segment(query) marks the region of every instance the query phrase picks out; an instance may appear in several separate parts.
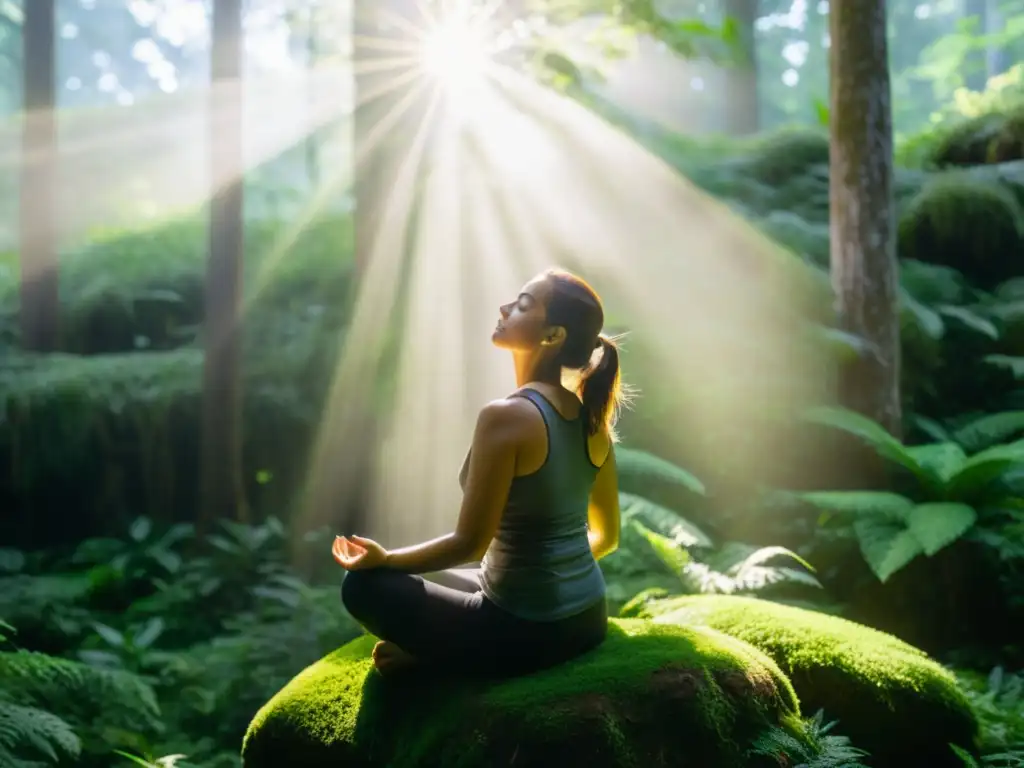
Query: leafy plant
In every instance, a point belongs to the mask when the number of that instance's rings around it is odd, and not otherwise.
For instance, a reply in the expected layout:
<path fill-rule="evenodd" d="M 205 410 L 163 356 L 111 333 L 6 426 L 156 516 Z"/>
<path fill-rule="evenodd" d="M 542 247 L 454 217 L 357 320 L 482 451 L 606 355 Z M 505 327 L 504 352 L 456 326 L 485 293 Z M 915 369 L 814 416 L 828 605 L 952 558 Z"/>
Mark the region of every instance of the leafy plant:
<path fill-rule="evenodd" d="M 821 586 L 812 574 L 813 568 L 796 554 L 782 547 L 755 547 L 734 541 L 717 547 L 712 537 L 678 512 L 641 495 L 623 492 L 620 496 L 622 534 L 619 551 L 603 561 L 613 602 L 624 601 L 644 588 L 659 587 L 678 593 L 722 593 L 753 594 L 780 583 L 797 583 L 817 588 Z M 646 485 L 654 480 L 677 485 L 699 496 L 706 492 L 703 483 L 688 471 L 664 459 L 642 451 L 619 448 L 616 455 L 620 473 L 627 480 Z M 798 568 L 769 564 L 779 558 L 795 560 Z"/>
<path fill-rule="evenodd" d="M 107 739 L 130 745 L 138 743 L 140 734 L 157 732 L 160 727 L 160 712 L 153 689 L 139 677 L 122 671 L 98 669 L 81 663 L 23 650 L 0 651 L 0 764 L 14 768 L 26 768 L 47 764 L 56 764 L 63 758 L 78 759 L 84 750 L 105 752 L 103 744 L 87 738 L 86 729 L 105 733 Z M 0 621 L 6 632 L 13 633 L 13 628 Z"/>
<path fill-rule="evenodd" d="M 831 733 L 837 722 L 824 723 L 824 713 L 820 710 L 812 717 L 803 721 L 801 739 L 777 727 L 770 729 L 755 741 L 750 754 L 776 758 L 783 765 L 795 768 L 868 768 L 862 760 L 869 754 L 853 746 L 847 737 Z"/>
<path fill-rule="evenodd" d="M 842 408 L 820 407 L 807 412 L 809 421 L 838 429 L 858 438 L 871 447 L 910 483 L 908 495 L 887 491 L 820 491 L 800 493 L 800 498 L 826 511 L 850 520 L 865 560 L 882 583 L 921 555 L 931 556 L 963 537 L 977 525 L 991 526 L 1021 521 L 1021 502 L 1015 488 L 1015 472 L 1024 469 L 1024 441 L 989 447 L 970 456 L 954 441 L 907 447 L 875 422 L 861 415 Z"/>
<path fill-rule="evenodd" d="M 1024 675 L 1007 673 L 1002 667 L 996 667 L 987 676 L 961 670 L 956 672 L 958 682 L 971 703 L 980 724 L 979 748 L 982 755 L 980 762 L 969 755 L 959 754 L 968 768 L 1021 768 L 1024 764 Z"/>

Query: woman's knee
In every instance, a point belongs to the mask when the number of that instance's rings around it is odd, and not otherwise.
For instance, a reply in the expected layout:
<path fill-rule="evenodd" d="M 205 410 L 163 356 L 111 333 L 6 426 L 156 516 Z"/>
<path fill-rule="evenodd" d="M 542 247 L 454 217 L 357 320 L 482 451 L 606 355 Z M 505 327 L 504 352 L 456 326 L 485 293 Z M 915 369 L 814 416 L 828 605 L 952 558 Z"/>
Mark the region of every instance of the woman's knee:
<path fill-rule="evenodd" d="M 342 603 L 348 612 L 358 620 L 362 620 L 372 614 L 374 606 L 381 601 L 381 583 L 385 573 L 377 569 L 368 569 L 347 572 L 342 583 L 341 594 Z"/>

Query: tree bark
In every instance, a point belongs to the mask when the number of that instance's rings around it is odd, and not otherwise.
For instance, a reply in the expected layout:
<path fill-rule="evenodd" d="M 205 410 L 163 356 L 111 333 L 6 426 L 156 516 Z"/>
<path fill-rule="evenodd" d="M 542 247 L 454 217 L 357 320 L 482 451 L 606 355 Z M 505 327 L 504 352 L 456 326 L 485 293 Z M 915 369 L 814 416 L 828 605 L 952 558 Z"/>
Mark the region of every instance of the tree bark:
<path fill-rule="evenodd" d="M 23 27 L 23 102 L 24 106 L 20 192 L 20 322 L 23 348 L 31 351 L 46 352 L 57 350 L 59 342 L 59 309 L 56 175 L 58 166 L 57 157 L 55 0 L 33 0 L 25 4 Z"/>
<path fill-rule="evenodd" d="M 829 17 L 831 43 L 830 168 L 831 274 L 840 321 L 844 330 L 861 336 L 872 350 L 842 373 L 839 393 L 844 404 L 874 419 L 898 436 L 901 432 L 899 317 L 898 306 L 898 269 L 895 252 L 895 220 L 893 190 L 893 150 L 891 100 L 886 31 L 885 0 L 831 2 Z"/>
<path fill-rule="evenodd" d="M 204 320 L 205 357 L 203 375 L 200 530 L 206 530 L 215 519 L 228 516 L 246 522 L 249 515 L 245 498 L 242 461 L 242 407 L 240 306 L 244 252 L 243 221 L 244 160 L 242 146 L 242 0 L 215 0 L 213 8 L 212 79 L 208 109 L 208 133 L 211 194 Z"/>
<path fill-rule="evenodd" d="M 983 91 L 987 83 L 988 77 L 993 73 L 989 71 L 989 62 L 990 52 L 988 47 L 971 53 L 965 62 L 967 69 L 964 80 L 967 87 L 975 91 Z M 976 35 L 985 35 L 989 32 L 988 9 L 988 0 L 964 0 L 963 7 L 963 19 L 968 20 L 974 20 L 975 25 L 974 29 Z"/>
<path fill-rule="evenodd" d="M 724 5 L 725 16 L 732 19 L 738 29 L 740 45 L 739 59 L 727 73 L 727 95 L 726 106 L 728 131 L 736 135 L 746 135 L 756 133 L 759 129 L 759 108 L 758 75 L 755 38 L 755 26 L 758 15 L 758 0 L 725 0 Z"/>

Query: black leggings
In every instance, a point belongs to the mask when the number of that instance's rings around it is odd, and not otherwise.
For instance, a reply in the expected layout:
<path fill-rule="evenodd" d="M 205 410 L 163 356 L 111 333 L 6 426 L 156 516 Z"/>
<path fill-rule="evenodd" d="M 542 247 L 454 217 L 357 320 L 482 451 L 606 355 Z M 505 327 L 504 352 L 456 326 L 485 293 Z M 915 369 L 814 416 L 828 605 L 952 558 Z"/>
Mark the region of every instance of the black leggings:
<path fill-rule="evenodd" d="M 597 647 L 604 639 L 607 628 L 606 600 L 602 599 L 581 613 L 558 621 L 538 622 L 521 619 L 496 606 L 478 590 L 473 571 L 453 570 L 438 576 L 465 582 L 460 588 L 444 586 L 414 575 L 383 568 L 347 572 L 342 585 L 342 601 L 349 613 L 371 634 L 395 644 L 427 665 L 438 662 L 469 673 L 503 676 L 521 675 L 559 664 Z"/>

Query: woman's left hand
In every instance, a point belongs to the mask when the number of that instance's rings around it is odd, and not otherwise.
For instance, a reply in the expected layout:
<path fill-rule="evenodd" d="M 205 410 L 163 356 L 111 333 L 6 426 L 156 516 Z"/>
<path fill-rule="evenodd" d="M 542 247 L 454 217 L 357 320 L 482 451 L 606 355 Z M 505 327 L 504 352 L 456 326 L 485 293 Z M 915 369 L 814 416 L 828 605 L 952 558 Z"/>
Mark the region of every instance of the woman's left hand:
<path fill-rule="evenodd" d="M 356 536 L 346 537 L 337 536 L 331 550 L 335 560 L 344 568 L 349 571 L 380 567 L 386 564 L 388 557 L 388 552 L 379 544 L 371 539 Z"/>

